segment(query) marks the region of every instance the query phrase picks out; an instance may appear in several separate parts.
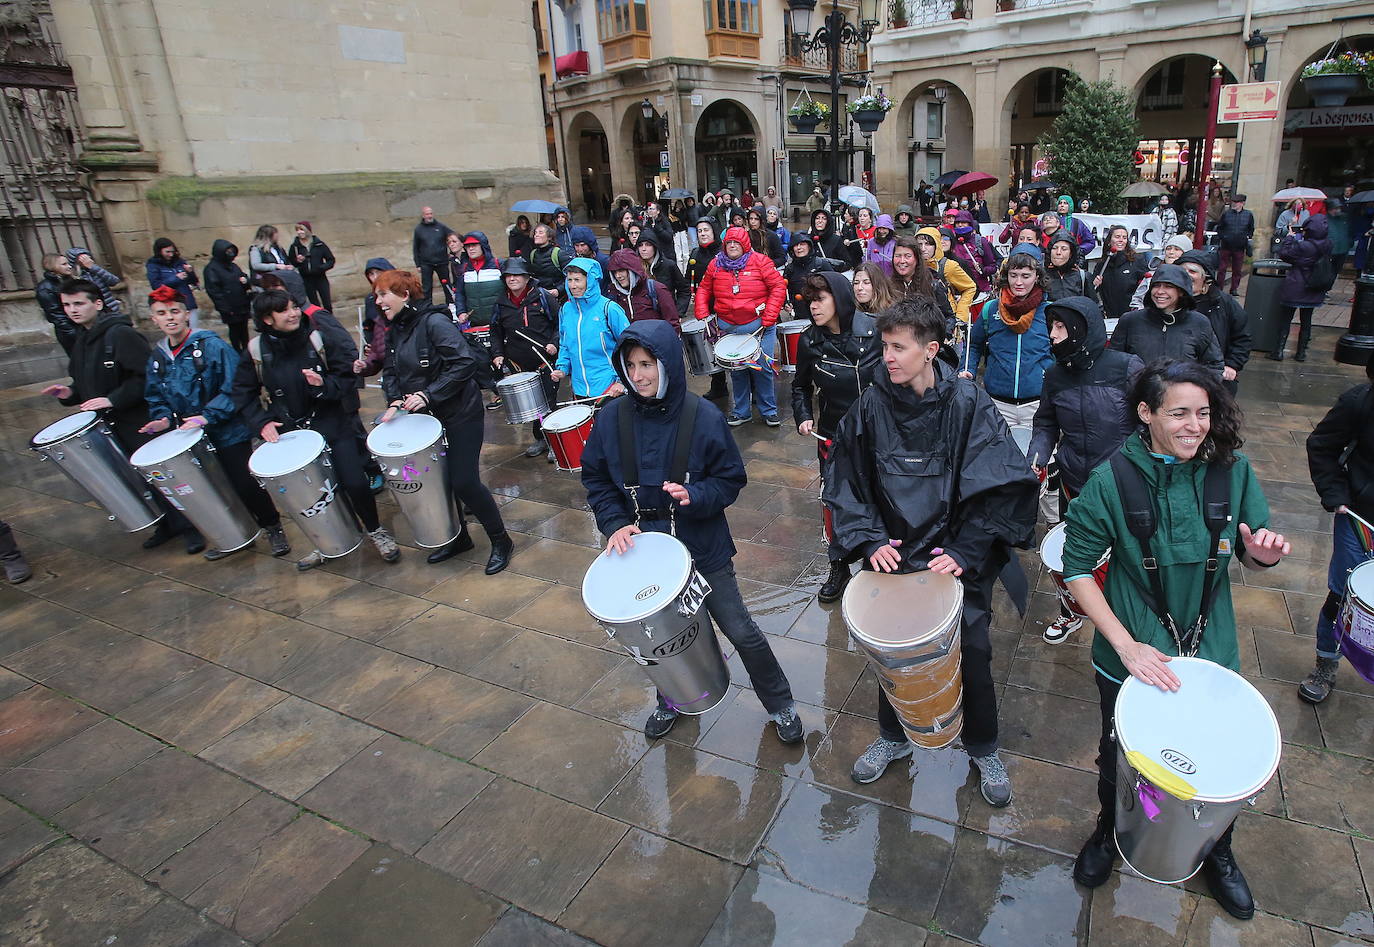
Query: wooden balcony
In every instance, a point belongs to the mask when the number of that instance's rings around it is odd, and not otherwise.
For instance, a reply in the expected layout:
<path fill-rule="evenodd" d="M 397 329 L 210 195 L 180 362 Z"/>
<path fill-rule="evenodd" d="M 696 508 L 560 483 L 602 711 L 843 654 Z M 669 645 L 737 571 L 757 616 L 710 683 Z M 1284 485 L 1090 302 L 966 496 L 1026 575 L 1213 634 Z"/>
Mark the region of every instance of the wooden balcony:
<path fill-rule="evenodd" d="M 758 60 L 760 56 L 760 36 L 755 33 L 746 33 L 722 29 L 715 29 L 704 32 L 708 42 L 708 58 L 729 58 Z"/>
<path fill-rule="evenodd" d="M 651 36 L 649 32 L 637 30 L 601 40 L 604 61 L 608 66 L 621 62 L 636 60 L 648 60 L 652 58 Z"/>

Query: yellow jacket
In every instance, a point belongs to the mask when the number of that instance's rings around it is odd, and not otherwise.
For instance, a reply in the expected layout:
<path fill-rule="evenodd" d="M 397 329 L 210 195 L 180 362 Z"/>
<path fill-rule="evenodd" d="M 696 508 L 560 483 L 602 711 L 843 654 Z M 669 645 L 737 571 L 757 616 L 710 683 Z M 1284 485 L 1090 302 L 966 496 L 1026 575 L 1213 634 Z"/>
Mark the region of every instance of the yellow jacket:
<path fill-rule="evenodd" d="M 917 235 L 925 235 L 934 241 L 935 256 L 926 263 L 932 271 L 945 285 L 949 298 L 950 304 L 959 320 L 965 324 L 970 322 L 970 307 L 976 293 L 976 285 L 973 280 L 957 262 L 947 262 L 941 246 L 941 236 L 938 229 L 933 227 L 924 227 L 917 231 Z"/>

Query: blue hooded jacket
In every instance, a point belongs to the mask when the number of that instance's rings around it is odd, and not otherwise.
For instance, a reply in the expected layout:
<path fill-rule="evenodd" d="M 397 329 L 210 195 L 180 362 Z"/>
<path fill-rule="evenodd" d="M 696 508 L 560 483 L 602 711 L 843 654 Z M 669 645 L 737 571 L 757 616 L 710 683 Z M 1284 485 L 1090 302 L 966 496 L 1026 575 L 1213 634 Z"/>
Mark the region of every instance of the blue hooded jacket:
<path fill-rule="evenodd" d="M 620 306 L 604 297 L 601 291 L 602 273 L 600 265 L 594 259 L 578 257 L 569 262 L 568 267 L 578 269 L 586 275 L 588 285 L 582 297 L 573 297 L 564 281 L 564 291 L 568 298 L 559 311 L 559 353 L 555 368 L 570 375 L 573 392 L 579 397 L 598 397 L 618 379 L 610 359 L 616 343 L 629 324 L 626 314 Z"/>
<path fill-rule="evenodd" d="M 669 532 L 668 509 L 674 508 L 676 537 L 688 548 L 699 572 L 712 573 L 727 566 L 736 551 L 725 512 L 748 481 L 742 457 L 720 410 L 688 390 L 681 343 L 671 325 L 661 320 L 647 320 L 630 326 L 621 337 L 613 356 L 617 374 L 628 393 L 602 407 L 583 455 L 582 479 L 600 531 L 607 536 L 635 522 L 635 505 L 625 488 L 620 449 L 620 413 L 633 411 L 634 453 L 639 463 L 641 530 Z M 692 502 L 679 507 L 659 486 L 667 479 L 683 405 L 688 397 L 698 401 L 684 484 Z M 631 346 L 643 347 L 659 361 L 660 397 L 645 398 L 635 392 L 623 368 L 624 355 Z"/>
<path fill-rule="evenodd" d="M 974 320 L 970 331 L 971 361 L 968 369 L 977 375 L 979 363 L 986 357 L 987 366 L 983 381 L 987 393 L 995 399 L 1024 401 L 1038 398 L 1041 393 L 1045 371 L 1054 364 L 1045 312 L 1050 300 L 1043 298 L 1025 332 L 1017 333 L 1001 319 L 999 312 L 999 297 L 994 297 L 984 308 L 980 318 Z"/>
<path fill-rule="evenodd" d="M 248 440 L 250 432 L 240 419 L 231 392 L 239 361 L 239 354 L 213 331 L 202 329 L 191 333 L 177 354 L 173 356 L 169 341 L 164 337 L 154 349 L 147 366 L 145 393 L 150 420 L 169 419 L 175 427 L 188 418 L 199 415 L 207 419 L 206 433 L 214 447 L 226 447 Z M 198 369 L 196 355 L 197 351 L 200 356 Z"/>

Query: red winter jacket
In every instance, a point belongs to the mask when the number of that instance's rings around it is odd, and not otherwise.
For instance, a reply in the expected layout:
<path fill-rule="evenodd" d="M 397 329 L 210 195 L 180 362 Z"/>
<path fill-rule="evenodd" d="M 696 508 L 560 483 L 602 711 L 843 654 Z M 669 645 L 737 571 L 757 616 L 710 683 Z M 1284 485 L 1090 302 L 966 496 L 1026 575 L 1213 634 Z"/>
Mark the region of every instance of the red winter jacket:
<path fill-rule="evenodd" d="M 744 325 L 762 316 L 762 326 L 767 327 L 775 325 L 786 298 L 786 280 L 767 256 L 751 250 L 744 269 L 736 273 L 719 268 L 714 258 L 707 268 L 695 297 L 695 312 L 698 319 L 707 319 L 713 312 L 724 322 L 733 325 Z M 737 282 L 738 292 L 733 291 Z"/>

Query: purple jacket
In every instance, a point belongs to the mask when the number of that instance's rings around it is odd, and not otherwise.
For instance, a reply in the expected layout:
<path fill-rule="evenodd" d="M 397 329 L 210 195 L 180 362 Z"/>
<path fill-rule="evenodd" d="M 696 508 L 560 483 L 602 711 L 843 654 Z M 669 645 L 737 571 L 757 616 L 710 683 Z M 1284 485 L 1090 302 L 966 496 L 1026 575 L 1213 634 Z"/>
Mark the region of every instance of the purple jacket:
<path fill-rule="evenodd" d="M 990 242 L 982 236 L 974 219 L 968 211 L 960 211 L 955 220 L 955 237 L 951 249 L 952 254 L 968 264 L 972 271 L 978 293 L 989 292 L 995 282 L 1000 262 Z"/>
<path fill-rule="evenodd" d="M 1320 214 L 1311 217 L 1306 221 L 1302 232 L 1284 236 L 1278 250 L 1279 259 L 1292 264 L 1279 291 L 1280 302 L 1285 305 L 1297 307 L 1317 307 L 1324 303 L 1326 294 L 1322 291 L 1309 289 L 1306 284 L 1318 259 L 1331 254 L 1331 243 L 1328 237 L 1328 221 L 1325 215 Z"/>
<path fill-rule="evenodd" d="M 892 276 L 892 259 L 896 244 L 896 234 L 894 228 L 894 223 L 890 215 L 884 214 L 878 217 L 875 222 L 875 228 L 886 228 L 889 232 L 889 240 L 885 243 L 880 243 L 875 237 L 869 241 L 865 252 L 863 262 L 872 263 L 881 268 L 886 275 Z"/>

